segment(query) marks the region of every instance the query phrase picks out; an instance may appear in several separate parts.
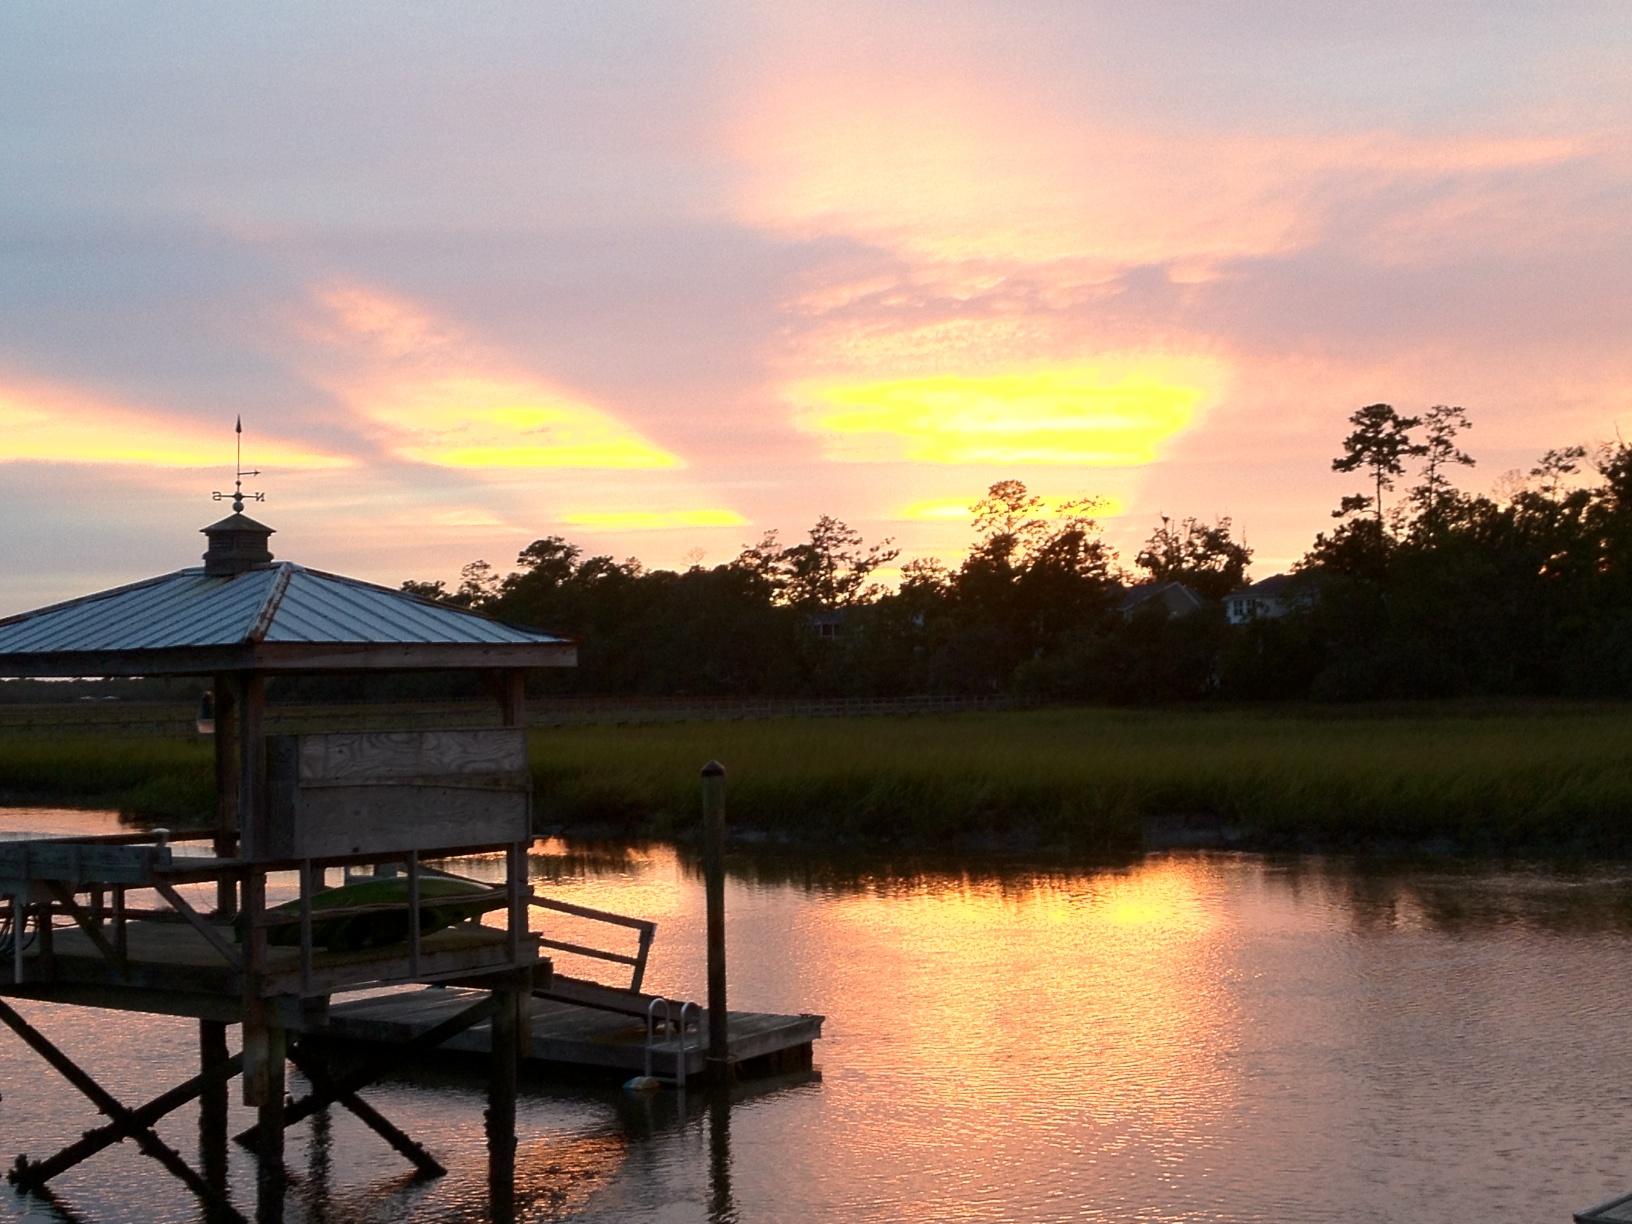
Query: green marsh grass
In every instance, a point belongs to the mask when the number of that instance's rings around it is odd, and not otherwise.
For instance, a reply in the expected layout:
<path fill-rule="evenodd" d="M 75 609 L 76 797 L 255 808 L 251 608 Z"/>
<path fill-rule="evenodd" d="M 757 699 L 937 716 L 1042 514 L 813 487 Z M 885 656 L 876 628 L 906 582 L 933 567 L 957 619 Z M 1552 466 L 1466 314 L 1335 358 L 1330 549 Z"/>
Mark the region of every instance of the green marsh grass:
<path fill-rule="evenodd" d="M 807 840 L 883 840 L 934 844 L 1010 839 L 1090 850 L 1135 846 L 1147 817 L 1180 816 L 1240 829 L 1253 844 L 1337 846 L 1446 839 L 1467 850 L 1632 848 L 1632 711 L 1620 707 L 1477 714 L 1438 710 L 1379 713 L 1062 709 L 908 718 L 829 719 L 560 729 L 534 732 L 532 756 L 543 820 L 674 836 L 696 825 L 699 766 L 714 757 L 726 765 L 730 824 Z"/>
<path fill-rule="evenodd" d="M 17 803 L 58 802 L 72 805 L 113 807 L 134 816 L 181 827 L 207 823 L 214 806 L 213 746 L 208 741 L 85 735 L 0 737 L 0 800 Z"/>
<path fill-rule="evenodd" d="M 1060 845 L 1087 852 L 1133 848 L 1148 818 L 1177 816 L 1244 832 L 1248 844 L 1333 847 L 1442 842 L 1467 851 L 1632 852 L 1632 707 L 1538 707 L 1150 711 L 1055 709 L 933 716 L 776 720 L 540 729 L 531 733 L 538 816 L 545 827 L 641 836 L 689 836 L 697 822 L 700 766 L 713 757 L 726 764 L 730 826 L 802 842 L 890 842 L 914 845 Z M 99 804 L 178 827 L 207 821 L 212 805 L 211 744 L 178 739 L 0 737 L 0 801 Z"/>

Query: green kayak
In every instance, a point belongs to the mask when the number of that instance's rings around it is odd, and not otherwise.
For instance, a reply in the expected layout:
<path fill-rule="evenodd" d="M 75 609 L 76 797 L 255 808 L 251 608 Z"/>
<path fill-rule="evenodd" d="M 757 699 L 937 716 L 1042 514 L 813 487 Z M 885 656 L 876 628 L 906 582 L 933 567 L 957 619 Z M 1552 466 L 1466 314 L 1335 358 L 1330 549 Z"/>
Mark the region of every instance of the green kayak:
<path fill-rule="evenodd" d="M 363 881 L 317 893 L 312 898 L 314 946 L 336 951 L 351 951 L 369 947 L 386 947 L 406 941 L 409 933 L 408 882 L 404 876 Z M 485 912 L 505 908 L 505 898 L 492 896 L 490 887 L 463 880 L 423 875 L 419 882 L 421 935 L 427 935 Z M 268 943 L 277 946 L 299 946 L 300 923 L 283 921 L 268 928 Z M 269 918 L 299 917 L 300 905 L 298 899 L 269 909 Z M 329 911 L 379 906 L 397 907 L 350 914 Z"/>

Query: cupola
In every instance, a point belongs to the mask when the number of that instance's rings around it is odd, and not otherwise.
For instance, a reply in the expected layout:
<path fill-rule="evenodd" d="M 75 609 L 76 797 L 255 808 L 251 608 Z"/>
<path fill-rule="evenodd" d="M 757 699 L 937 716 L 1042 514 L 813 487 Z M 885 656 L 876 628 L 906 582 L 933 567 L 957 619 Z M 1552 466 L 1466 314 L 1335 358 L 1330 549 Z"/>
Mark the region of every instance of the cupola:
<path fill-rule="evenodd" d="M 269 547 L 269 536 L 275 531 L 238 511 L 229 516 L 201 530 L 208 538 L 208 547 L 203 556 L 206 574 L 213 576 L 232 576 L 268 565 L 274 560 Z"/>

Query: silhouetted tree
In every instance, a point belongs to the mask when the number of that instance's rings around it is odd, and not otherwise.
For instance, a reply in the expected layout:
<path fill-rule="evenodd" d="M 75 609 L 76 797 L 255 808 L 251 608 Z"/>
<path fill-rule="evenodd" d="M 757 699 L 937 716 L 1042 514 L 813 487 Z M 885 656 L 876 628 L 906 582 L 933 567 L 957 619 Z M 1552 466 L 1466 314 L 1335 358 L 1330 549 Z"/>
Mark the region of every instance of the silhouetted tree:
<path fill-rule="evenodd" d="M 1337 516 L 1372 508 L 1379 525 L 1384 521 L 1383 492 L 1394 489 L 1393 478 L 1404 474 L 1404 459 L 1425 454 L 1425 448 L 1413 441 L 1410 431 L 1421 424 L 1421 418 L 1400 416 L 1390 404 L 1378 403 L 1360 408 L 1349 417 L 1354 430 L 1343 440 L 1344 454 L 1332 461 L 1332 470 L 1345 473 L 1364 469 L 1370 474 L 1375 492 L 1371 497 L 1354 496 L 1345 498 Z"/>
<path fill-rule="evenodd" d="M 1243 586 L 1252 554 L 1250 548 L 1232 538 L 1232 522 L 1227 516 L 1211 526 L 1195 518 L 1187 518 L 1176 525 L 1164 515 L 1159 525 L 1136 556 L 1136 564 L 1148 574 L 1152 582 L 1178 581 L 1207 598 L 1220 599 Z"/>

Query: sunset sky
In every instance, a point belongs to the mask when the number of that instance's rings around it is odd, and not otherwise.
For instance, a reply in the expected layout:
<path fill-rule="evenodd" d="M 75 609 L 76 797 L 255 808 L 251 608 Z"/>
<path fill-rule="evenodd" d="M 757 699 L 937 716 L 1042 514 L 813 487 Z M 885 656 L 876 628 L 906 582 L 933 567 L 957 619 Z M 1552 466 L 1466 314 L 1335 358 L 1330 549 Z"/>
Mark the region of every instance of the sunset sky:
<path fill-rule="evenodd" d="M 718 564 L 771 527 L 795 538 L 822 512 L 949 561 L 969 542 L 966 508 L 994 480 L 1017 477 L 1046 497 L 1105 496 L 1108 534 L 1129 554 L 1161 515 L 1231 516 L 1269 574 L 1299 555 L 1353 480 L 1329 472 L 1349 412 L 1367 402 L 1464 404 L 1476 423 L 1465 487 L 1487 489 L 1549 447 L 1600 441 L 1632 427 L 1632 12 L 1625 2 L 1230 0 L 581 3 L 23 3 L 0 10 L 0 615 L 196 562 L 230 476 L 236 413 L 279 556 L 380 581 L 454 577 L 478 556 L 506 570 L 526 543 L 548 533 L 653 565 Z"/>

